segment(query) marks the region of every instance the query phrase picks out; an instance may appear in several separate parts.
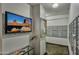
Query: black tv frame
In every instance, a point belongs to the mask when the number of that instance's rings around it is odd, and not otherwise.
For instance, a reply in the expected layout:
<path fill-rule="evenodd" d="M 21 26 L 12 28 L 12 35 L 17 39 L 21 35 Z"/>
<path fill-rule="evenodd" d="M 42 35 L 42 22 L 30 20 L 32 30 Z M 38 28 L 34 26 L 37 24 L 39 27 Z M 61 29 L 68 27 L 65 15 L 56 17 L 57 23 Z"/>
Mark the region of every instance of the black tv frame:
<path fill-rule="evenodd" d="M 16 14 L 8 11 L 5 11 L 5 34 L 11 34 L 8 32 L 7 31 L 7 22 L 8 24 L 7 19 L 7 13 L 14 14 L 14 15 L 26 18 L 30 18 L 29 17 L 25 17 L 21 15 Z M 25 32 L 16 32 L 17 33 L 25 33 L 32 32 L 32 28 L 31 31 Z M 11 32 L 11 33 L 15 33 L 15 32 Z M 30 19 L 32 19 L 31 17 Z M 31 24 L 32 24 L 32 23 L 31 22 Z"/>

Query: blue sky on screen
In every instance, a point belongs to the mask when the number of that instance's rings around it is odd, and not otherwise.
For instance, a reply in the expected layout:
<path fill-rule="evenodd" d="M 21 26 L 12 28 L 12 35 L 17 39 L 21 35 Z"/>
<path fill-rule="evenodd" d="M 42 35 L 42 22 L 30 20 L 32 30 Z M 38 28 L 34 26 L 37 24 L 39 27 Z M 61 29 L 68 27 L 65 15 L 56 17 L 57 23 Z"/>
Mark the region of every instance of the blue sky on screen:
<path fill-rule="evenodd" d="M 26 17 L 22 17 L 14 14 L 9 13 L 7 14 L 8 18 L 7 16 L 8 21 L 7 19 L 8 22 L 13 22 L 13 20 L 15 20 L 19 23 L 23 23 L 25 18 Z M 30 23 L 32 23 L 32 19 L 30 19 Z"/>

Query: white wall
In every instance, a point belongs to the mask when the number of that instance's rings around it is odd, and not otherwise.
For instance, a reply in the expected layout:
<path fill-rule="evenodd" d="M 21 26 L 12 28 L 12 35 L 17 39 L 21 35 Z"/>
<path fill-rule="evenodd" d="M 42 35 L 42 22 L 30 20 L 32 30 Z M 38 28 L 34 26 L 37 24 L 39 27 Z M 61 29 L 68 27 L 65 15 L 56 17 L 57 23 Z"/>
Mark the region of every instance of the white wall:
<path fill-rule="evenodd" d="M 68 42 L 66 38 L 62 38 L 52 37 L 46 37 L 46 42 L 51 43 L 63 45 L 68 46 Z"/>
<path fill-rule="evenodd" d="M 0 5 L 0 54 L 2 54 L 2 15 L 1 4 Z"/>
<path fill-rule="evenodd" d="M 46 19 L 48 20 L 59 19 L 64 18 L 68 18 L 70 16 L 67 14 L 63 14 L 65 15 L 61 15 L 51 16 L 47 16 Z"/>
<path fill-rule="evenodd" d="M 62 19 L 57 19 L 53 20 L 52 18 L 52 20 L 48 20 L 47 22 L 47 26 L 56 26 L 67 25 L 68 23 L 68 18 L 60 18 Z"/>
<path fill-rule="evenodd" d="M 44 7 L 41 5 L 40 6 L 40 18 L 41 18 L 45 19 L 46 17 L 45 18 L 46 14 Z"/>
<path fill-rule="evenodd" d="M 3 49 L 3 54 L 8 53 L 15 51 L 17 49 L 24 47 L 25 45 L 29 45 L 29 38 L 28 38 L 30 36 L 30 33 L 20 33 L 20 34 L 17 33 L 17 34 L 5 34 L 3 35 L 3 39 L 2 39 L 2 49 Z M 4 15 L 5 11 L 9 11 L 9 12 L 15 13 L 15 14 L 19 14 L 19 15 L 25 16 L 25 17 L 30 17 L 30 5 L 27 4 L 25 3 L 2 3 L 2 12 Z M 4 19 L 3 19 L 4 20 Z M 4 22 L 4 21 L 3 21 Z M 4 23 L 5 24 L 5 23 Z"/>
<path fill-rule="evenodd" d="M 23 36 L 19 36 L 7 38 L 2 39 L 3 43 L 2 44 L 3 49 L 2 47 L 3 52 L 2 50 L 3 54 L 7 54 L 11 52 L 15 51 L 24 47 L 28 45 L 29 45 L 29 38 L 30 40 L 29 35 L 25 35 Z"/>
<path fill-rule="evenodd" d="M 68 15 L 56 15 L 58 16 L 47 17 L 48 21 L 47 22 L 47 26 L 57 26 L 68 25 Z M 48 43 L 53 43 L 57 44 L 64 45 L 68 46 L 68 39 L 67 38 L 63 38 L 51 37 L 47 37 L 46 40 Z"/>
<path fill-rule="evenodd" d="M 69 22 L 70 24 L 75 18 L 75 17 L 79 16 L 79 3 L 71 3 L 70 9 Z"/>
<path fill-rule="evenodd" d="M 5 13 L 3 12 L 7 11 L 17 14 L 27 17 L 30 17 L 30 5 L 29 5 L 25 3 L 2 3 L 2 12 Z"/>
<path fill-rule="evenodd" d="M 43 55 L 46 51 L 46 37 L 42 38 L 40 38 L 40 55 Z"/>
<path fill-rule="evenodd" d="M 35 4 L 37 5 L 33 5 L 32 8 L 32 13 L 33 25 L 33 35 L 37 36 L 36 37 L 32 42 L 32 45 L 35 49 L 34 48 L 35 52 L 34 50 L 35 54 L 35 55 L 39 55 L 40 53 L 40 34 L 41 26 L 40 13 L 40 4 Z"/>
<path fill-rule="evenodd" d="M 41 4 L 40 7 L 40 18 L 43 18 L 39 20 L 41 20 L 41 36 L 45 36 L 43 37 L 41 37 L 40 40 L 40 54 L 43 55 L 46 51 L 46 38 L 44 32 L 45 32 L 44 21 L 43 19 L 47 18 L 46 17 L 46 13 L 44 8 Z"/>

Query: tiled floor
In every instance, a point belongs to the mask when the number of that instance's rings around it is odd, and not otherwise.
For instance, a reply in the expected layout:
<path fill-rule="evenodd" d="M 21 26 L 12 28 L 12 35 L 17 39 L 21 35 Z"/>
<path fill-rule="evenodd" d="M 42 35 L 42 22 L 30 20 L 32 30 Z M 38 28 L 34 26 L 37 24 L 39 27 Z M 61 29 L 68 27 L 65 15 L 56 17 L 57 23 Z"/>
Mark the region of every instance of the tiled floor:
<path fill-rule="evenodd" d="M 47 43 L 47 51 L 48 55 L 68 55 L 68 47 L 55 44 L 53 44 Z"/>

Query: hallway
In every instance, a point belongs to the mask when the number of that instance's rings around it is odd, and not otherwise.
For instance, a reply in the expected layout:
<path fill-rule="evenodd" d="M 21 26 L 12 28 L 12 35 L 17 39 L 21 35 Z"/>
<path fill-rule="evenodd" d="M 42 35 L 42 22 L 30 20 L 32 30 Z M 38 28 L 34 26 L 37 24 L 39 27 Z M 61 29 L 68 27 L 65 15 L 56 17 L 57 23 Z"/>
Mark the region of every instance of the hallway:
<path fill-rule="evenodd" d="M 48 55 L 78 55 L 79 55 L 79 3 L 75 4 L 76 3 L 36 3 L 38 4 L 32 3 L 9 3 L 11 4 L 7 3 L 0 3 L 0 11 L 1 9 L 0 16 L 0 20 L 1 18 L 0 23 L 1 21 L 0 25 L 1 29 L 0 34 L 0 54 L 7 55 L 7 54 L 14 55 L 44 55 L 47 51 Z"/>

